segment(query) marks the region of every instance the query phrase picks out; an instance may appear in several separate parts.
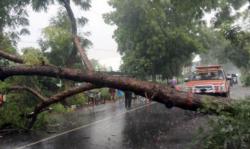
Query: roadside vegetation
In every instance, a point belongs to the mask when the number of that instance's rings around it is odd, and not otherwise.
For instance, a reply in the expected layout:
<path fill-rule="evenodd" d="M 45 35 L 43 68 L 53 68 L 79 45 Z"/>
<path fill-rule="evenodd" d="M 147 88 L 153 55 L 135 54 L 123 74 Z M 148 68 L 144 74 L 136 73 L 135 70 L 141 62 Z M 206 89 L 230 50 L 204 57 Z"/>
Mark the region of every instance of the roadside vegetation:
<path fill-rule="evenodd" d="M 5 98 L 7 98 L 12 100 L 8 100 L 1 106 L 0 111 L 0 129 L 15 128 L 21 131 L 26 129 L 29 122 L 27 118 L 27 114 L 31 113 L 33 110 L 32 106 L 33 108 L 39 102 L 34 96 L 27 94 L 19 94 L 15 93 L 14 94 L 10 94 Z M 88 104 L 88 95 L 82 93 L 68 99 L 61 103 L 58 103 L 53 105 L 46 109 L 44 113 L 40 115 L 39 116 L 37 121 L 34 127 L 34 129 L 41 129 L 46 130 L 47 126 L 56 124 L 61 123 L 55 119 L 57 118 L 53 115 L 62 115 L 66 113 L 70 113 L 80 108 L 84 108 L 93 105 L 93 103 Z M 97 101 L 99 105 L 104 103 L 104 101 L 109 101 L 111 96 L 107 88 L 103 89 L 93 91 L 97 94 L 99 91 L 100 93 L 100 99 L 98 99 L 102 101 Z"/>
<path fill-rule="evenodd" d="M 250 119 L 250 97 L 247 97 L 249 98 L 238 100 L 233 102 L 232 107 L 233 105 L 233 112 L 229 113 L 230 112 L 219 112 L 219 115 L 215 116 L 209 116 L 209 121 L 208 125 L 205 126 L 207 127 L 201 127 L 201 128 L 198 133 L 200 134 L 196 137 L 200 139 L 195 140 L 205 149 L 246 149 L 250 148 L 250 131 L 249 127 Z"/>
<path fill-rule="evenodd" d="M 243 78 L 242 83 L 243 81 L 244 86 L 249 87 L 250 85 L 250 75 L 246 75 L 241 78 Z"/>

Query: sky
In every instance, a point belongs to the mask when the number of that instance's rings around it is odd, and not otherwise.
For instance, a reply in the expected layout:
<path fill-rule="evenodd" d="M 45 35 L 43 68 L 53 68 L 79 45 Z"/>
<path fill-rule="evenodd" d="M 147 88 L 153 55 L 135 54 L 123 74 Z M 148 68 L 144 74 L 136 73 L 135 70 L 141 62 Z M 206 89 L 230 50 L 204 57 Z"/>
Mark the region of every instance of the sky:
<path fill-rule="evenodd" d="M 105 24 L 102 16 L 104 13 L 111 12 L 112 8 L 108 5 L 107 0 L 100 0 L 96 1 L 92 1 L 92 8 L 88 11 L 82 11 L 74 6 L 72 6 L 74 12 L 76 16 L 82 15 L 88 18 L 89 20 L 88 24 L 83 28 L 79 28 L 85 32 L 89 32 L 92 34 L 88 38 L 93 42 L 93 46 L 86 50 L 89 58 L 98 60 L 102 65 L 104 65 L 108 67 L 112 66 L 113 70 L 118 70 L 121 63 L 121 57 L 117 50 L 117 45 L 112 37 L 113 33 L 116 28 L 117 27 Z M 56 16 L 58 9 L 64 9 L 56 5 L 52 5 L 47 12 L 42 12 L 38 13 L 34 12 L 31 8 L 28 9 L 30 24 L 29 28 L 28 28 L 31 33 L 30 35 L 22 37 L 18 45 L 19 50 L 25 47 L 38 47 L 37 41 L 41 38 L 42 34 L 42 29 L 49 25 L 49 21 L 51 17 Z"/>

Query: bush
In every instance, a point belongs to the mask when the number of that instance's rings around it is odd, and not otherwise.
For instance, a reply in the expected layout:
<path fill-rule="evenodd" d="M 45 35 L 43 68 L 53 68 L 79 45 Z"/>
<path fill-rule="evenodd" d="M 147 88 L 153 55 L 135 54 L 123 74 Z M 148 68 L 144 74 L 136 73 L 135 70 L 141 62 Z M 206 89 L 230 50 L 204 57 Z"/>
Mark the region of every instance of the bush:
<path fill-rule="evenodd" d="M 111 98 L 111 94 L 110 96 L 109 89 L 108 88 L 99 89 L 101 90 L 101 98 L 106 100 L 110 100 Z"/>
<path fill-rule="evenodd" d="M 10 127 L 23 129 L 25 128 L 27 123 L 27 119 L 25 116 L 26 114 L 31 112 L 33 110 L 25 105 L 20 104 L 21 99 L 17 100 L 13 99 L 14 100 L 7 100 L 0 109 L 0 128 L 2 128 L 6 126 Z"/>
<path fill-rule="evenodd" d="M 64 113 L 68 111 L 66 109 L 62 104 L 59 103 L 55 104 L 52 106 L 51 105 L 53 112 L 58 113 Z"/>
<path fill-rule="evenodd" d="M 71 105 L 81 106 L 85 105 L 87 101 L 87 97 L 83 94 L 79 94 L 73 97 L 68 99 L 67 102 L 70 106 Z"/>
<path fill-rule="evenodd" d="M 37 105 L 38 101 L 33 97 L 28 94 L 23 93 L 25 94 L 9 94 L 7 97 L 7 101 L 0 108 L 0 129 L 8 128 L 25 129 L 26 129 L 28 125 L 29 119 L 27 119 L 26 115 L 34 110 L 35 105 Z M 50 117 L 50 113 L 46 112 L 42 112 L 44 113 L 39 114 L 36 122 L 33 128 L 36 129 L 42 129 L 46 128 L 47 125 L 52 122 Z M 66 109 L 61 104 L 57 104 L 52 106 L 54 111 L 57 113 L 62 113 L 66 112 Z"/>
<path fill-rule="evenodd" d="M 51 122 L 49 117 L 49 113 L 48 112 L 44 112 L 40 114 L 39 114 L 37 118 L 37 120 L 34 125 L 33 128 L 34 129 L 46 129 L 46 126 Z"/>
<path fill-rule="evenodd" d="M 60 103 L 56 103 L 58 104 L 55 104 L 51 106 L 52 110 L 52 112 L 48 112 L 48 111 L 40 113 L 37 118 L 37 120 L 34 125 L 33 128 L 34 129 L 43 129 L 47 130 L 48 129 L 50 125 L 54 125 L 60 123 L 61 119 L 60 121 L 61 116 L 63 113 L 67 113 L 69 111 Z"/>
<path fill-rule="evenodd" d="M 210 124 L 209 132 L 208 132 L 207 136 L 205 136 L 204 144 L 203 148 L 208 149 L 246 149 L 250 148 L 250 98 L 247 99 L 249 100 L 239 101 L 235 102 L 233 105 L 234 110 L 233 114 L 229 113 L 221 112 L 219 116 L 215 117 L 212 117 L 209 124 Z"/>

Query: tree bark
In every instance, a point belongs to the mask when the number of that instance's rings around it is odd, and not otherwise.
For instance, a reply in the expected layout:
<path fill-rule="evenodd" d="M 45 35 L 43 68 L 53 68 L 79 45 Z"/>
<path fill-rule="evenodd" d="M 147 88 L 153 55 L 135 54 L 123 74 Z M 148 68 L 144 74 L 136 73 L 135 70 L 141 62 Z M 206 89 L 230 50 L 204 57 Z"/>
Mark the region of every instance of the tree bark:
<path fill-rule="evenodd" d="M 170 107 L 175 106 L 183 109 L 192 110 L 196 110 L 200 108 L 206 107 L 206 103 L 211 101 L 214 104 L 224 108 L 224 110 L 231 110 L 230 103 L 226 98 L 221 98 L 209 97 L 197 95 L 190 94 L 185 92 L 179 92 L 167 86 L 155 83 L 137 80 L 130 78 L 116 76 L 112 76 L 101 73 L 86 72 L 85 73 L 77 69 L 72 69 L 62 68 L 47 66 L 15 66 L 11 67 L 4 67 L 0 68 L 0 79 L 4 80 L 9 77 L 14 76 L 18 76 L 22 75 L 29 76 L 35 76 L 33 75 L 42 76 L 52 77 L 71 80 L 73 81 L 88 82 L 94 84 L 101 87 L 107 87 L 114 88 L 126 91 L 127 90 L 131 91 L 138 95 L 145 96 L 146 95 L 152 98 L 152 100 L 162 103 Z M 213 110 L 216 112 L 216 106 Z"/>
<path fill-rule="evenodd" d="M 48 100 L 48 98 L 44 96 L 37 91 L 29 87 L 25 86 L 14 86 L 9 88 L 8 88 L 7 92 L 10 92 L 20 90 L 24 90 L 28 92 L 29 92 L 37 97 L 42 101 L 44 102 Z"/>
<path fill-rule="evenodd" d="M 70 1 L 68 0 L 63 0 L 64 6 L 67 12 L 69 18 L 71 22 L 71 23 L 72 32 L 73 42 L 79 53 L 81 57 L 83 64 L 85 64 L 86 67 L 88 71 L 93 72 L 94 70 L 94 69 L 86 54 L 86 50 L 81 46 L 80 39 L 77 34 L 77 24 L 76 19 L 70 5 Z"/>
<path fill-rule="evenodd" d="M 24 63 L 24 60 L 21 58 L 17 56 L 10 54 L 7 53 L 0 49 L 0 57 L 4 58 L 17 63 Z"/>

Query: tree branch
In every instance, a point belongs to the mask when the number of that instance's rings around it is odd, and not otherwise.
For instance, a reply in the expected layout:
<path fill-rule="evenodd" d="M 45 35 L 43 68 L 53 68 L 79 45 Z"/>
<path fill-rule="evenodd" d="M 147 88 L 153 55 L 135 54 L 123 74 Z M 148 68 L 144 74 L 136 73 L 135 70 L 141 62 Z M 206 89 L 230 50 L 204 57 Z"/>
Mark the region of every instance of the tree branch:
<path fill-rule="evenodd" d="M 24 60 L 21 58 L 15 55 L 14 55 L 7 53 L 0 49 L 0 57 L 4 58 L 17 63 L 24 63 Z"/>
<path fill-rule="evenodd" d="M 37 91 L 29 87 L 25 86 L 12 86 L 14 87 L 10 87 L 7 91 L 8 92 L 20 90 L 24 90 L 31 93 L 37 97 L 42 101 L 44 102 L 48 100 L 48 98 L 44 96 Z"/>
<path fill-rule="evenodd" d="M 42 110 L 44 109 L 51 105 L 59 102 L 66 99 L 67 98 L 80 93 L 97 88 L 99 87 L 89 83 L 86 83 L 78 87 L 75 87 L 71 89 L 61 92 L 52 96 L 45 101 L 41 103 L 36 106 L 34 112 L 27 118 L 31 118 L 31 120 L 28 127 L 30 129 L 32 128 L 37 118 L 38 114 L 39 114 L 44 111 Z"/>

